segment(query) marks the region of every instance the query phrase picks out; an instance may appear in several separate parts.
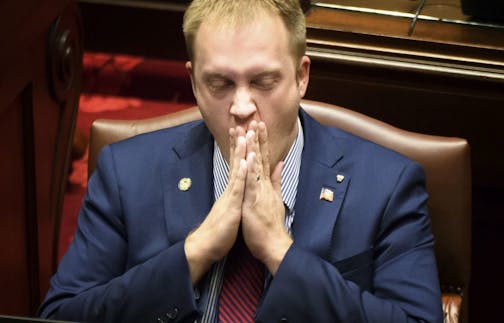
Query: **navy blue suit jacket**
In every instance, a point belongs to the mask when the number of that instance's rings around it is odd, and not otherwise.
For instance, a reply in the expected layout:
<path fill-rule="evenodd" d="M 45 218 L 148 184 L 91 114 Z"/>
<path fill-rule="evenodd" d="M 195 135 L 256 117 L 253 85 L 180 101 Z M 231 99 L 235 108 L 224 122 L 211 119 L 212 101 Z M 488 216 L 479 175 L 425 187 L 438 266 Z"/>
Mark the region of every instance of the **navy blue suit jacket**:
<path fill-rule="evenodd" d="M 418 164 L 396 153 L 337 129 L 321 126 L 301 109 L 300 114 L 305 140 L 292 234 L 294 242 L 267 288 L 257 312 L 257 322 L 277 322 L 283 318 L 291 322 L 379 322 L 442 321 L 441 301 L 429 219 L 427 213 L 424 174 Z M 157 322 L 158 317 L 179 322 L 194 321 L 203 310 L 208 298 L 208 277 L 204 278 L 196 288 L 192 285 L 183 247 L 185 237 L 204 220 L 213 203 L 212 157 L 214 140 L 204 123 L 196 121 L 173 128 L 145 134 L 105 147 L 99 156 L 96 170 L 89 182 L 88 191 L 83 203 L 74 240 L 51 281 L 51 287 L 40 310 L 42 316 L 89 322 Z M 320 199 L 321 187 L 329 188 L 335 193 L 333 202 Z M 178 190 L 178 181 L 184 177 L 192 178 L 192 185 L 188 191 Z M 343 181 L 337 182 L 336 175 L 344 175 Z"/>

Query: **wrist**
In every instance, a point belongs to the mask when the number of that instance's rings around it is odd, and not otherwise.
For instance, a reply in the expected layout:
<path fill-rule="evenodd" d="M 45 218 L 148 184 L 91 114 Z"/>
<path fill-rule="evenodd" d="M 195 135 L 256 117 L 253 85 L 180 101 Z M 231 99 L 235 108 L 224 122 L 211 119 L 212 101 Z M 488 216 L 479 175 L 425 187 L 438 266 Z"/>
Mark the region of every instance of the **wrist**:
<path fill-rule="evenodd" d="M 210 253 L 206 251 L 206 247 L 205 244 L 199 244 L 197 236 L 196 238 L 193 234 L 189 234 L 184 243 L 184 250 L 190 273 L 192 282 L 195 285 L 208 270 L 214 261 L 210 256 L 209 258 Z"/>
<path fill-rule="evenodd" d="M 284 237 L 278 241 L 271 244 L 270 249 L 264 263 L 268 269 L 270 273 L 274 276 L 276 273 L 287 252 L 291 246 L 293 242 L 292 238 L 286 233 Z"/>

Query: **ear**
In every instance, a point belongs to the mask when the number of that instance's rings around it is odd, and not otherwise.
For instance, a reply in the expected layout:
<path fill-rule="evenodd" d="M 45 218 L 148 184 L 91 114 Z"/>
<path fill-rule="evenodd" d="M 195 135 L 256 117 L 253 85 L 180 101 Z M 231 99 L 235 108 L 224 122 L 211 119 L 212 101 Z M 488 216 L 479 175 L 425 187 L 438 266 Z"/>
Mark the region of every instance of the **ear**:
<path fill-rule="evenodd" d="M 196 89 L 194 79 L 194 72 L 193 68 L 192 63 L 191 61 L 187 61 L 185 65 L 187 71 L 189 75 L 190 76 L 193 93 L 196 97 Z"/>
<path fill-rule="evenodd" d="M 303 98 L 306 92 L 308 85 L 309 81 L 310 67 L 311 62 L 309 57 L 305 55 L 301 59 L 297 74 L 298 82 L 299 93 L 301 98 Z"/>

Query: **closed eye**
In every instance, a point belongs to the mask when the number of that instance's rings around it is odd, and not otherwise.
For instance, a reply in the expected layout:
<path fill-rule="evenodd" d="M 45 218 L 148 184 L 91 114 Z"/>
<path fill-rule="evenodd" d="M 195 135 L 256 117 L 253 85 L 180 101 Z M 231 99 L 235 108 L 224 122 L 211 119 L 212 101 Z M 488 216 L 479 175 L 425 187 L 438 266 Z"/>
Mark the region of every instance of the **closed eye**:
<path fill-rule="evenodd" d="M 205 80 L 205 83 L 208 88 L 211 92 L 220 92 L 228 89 L 232 87 L 234 84 L 232 81 L 226 78 L 220 77 L 212 77 Z"/>
<path fill-rule="evenodd" d="M 278 82 L 280 78 L 278 75 L 268 74 L 267 75 L 263 75 L 256 78 L 252 81 L 252 85 L 257 88 L 265 91 L 272 90 Z"/>

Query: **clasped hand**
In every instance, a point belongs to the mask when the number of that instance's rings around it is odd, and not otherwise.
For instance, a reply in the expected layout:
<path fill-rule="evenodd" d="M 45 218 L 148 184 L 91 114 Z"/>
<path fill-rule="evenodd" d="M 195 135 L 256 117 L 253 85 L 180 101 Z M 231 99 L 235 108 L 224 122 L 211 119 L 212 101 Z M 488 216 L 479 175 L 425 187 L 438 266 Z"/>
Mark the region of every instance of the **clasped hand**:
<path fill-rule="evenodd" d="M 193 283 L 197 282 L 213 263 L 223 258 L 232 247 L 236 239 L 240 225 L 245 243 L 254 257 L 264 263 L 273 276 L 292 242 L 284 226 L 285 212 L 281 194 L 281 173 L 283 165 L 283 161 L 278 162 L 271 173 L 270 166 L 267 129 L 264 122 L 251 121 L 248 131 L 239 126 L 229 130 L 230 152 L 229 156 L 230 170 L 228 186 L 224 192 L 214 205 L 203 223 L 186 238 L 184 247 Z"/>

